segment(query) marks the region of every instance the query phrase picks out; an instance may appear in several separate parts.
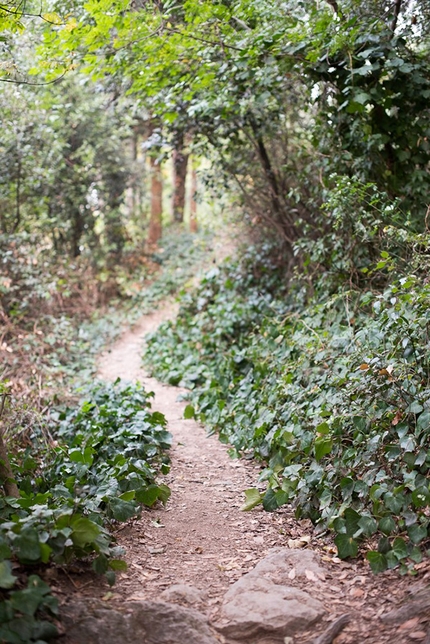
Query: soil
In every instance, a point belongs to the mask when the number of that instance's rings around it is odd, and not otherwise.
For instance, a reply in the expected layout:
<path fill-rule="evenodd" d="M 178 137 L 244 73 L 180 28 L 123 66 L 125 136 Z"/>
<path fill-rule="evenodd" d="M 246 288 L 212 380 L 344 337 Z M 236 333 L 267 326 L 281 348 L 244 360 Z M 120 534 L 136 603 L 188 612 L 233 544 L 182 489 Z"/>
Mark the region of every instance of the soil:
<path fill-rule="evenodd" d="M 430 562 L 417 565 L 416 576 L 400 577 L 395 570 L 373 576 L 364 558 L 350 562 L 338 560 L 330 535 L 316 536 L 310 522 L 296 520 L 291 508 L 283 508 L 271 514 L 257 508 L 250 512 L 240 511 L 246 489 L 258 485 L 259 465 L 252 461 L 229 458 L 228 449 L 194 420 L 183 420 L 185 390 L 165 385 L 150 377 L 140 368 L 145 334 L 156 329 L 163 320 L 175 317 L 177 305 L 171 301 L 152 314 L 143 317 L 132 330 L 128 330 L 109 352 L 103 355 L 99 363 L 99 377 L 109 380 L 122 379 L 141 382 L 147 389 L 154 392 L 153 408 L 165 414 L 174 440 L 171 452 L 171 472 L 164 479 L 173 492 L 166 506 L 144 511 L 141 517 L 118 530 L 116 539 L 126 550 L 127 572 L 120 574 L 116 585 L 111 589 L 99 580 L 76 576 L 72 579 L 74 594 L 101 598 L 111 605 L 127 603 L 132 600 L 159 599 L 163 592 L 174 584 L 188 584 L 202 591 L 196 607 L 216 622 L 224 594 L 229 586 L 246 573 L 274 547 L 297 547 L 310 548 L 319 553 L 324 571 L 319 577 L 310 572 L 305 581 L 291 576 L 291 585 L 297 585 L 324 603 L 327 610 L 327 620 L 312 631 L 295 636 L 292 644 L 309 644 L 333 621 L 346 612 L 350 614 L 351 621 L 335 640 L 336 644 L 402 644 L 426 641 L 430 615 L 407 616 L 395 624 L 386 624 L 378 618 L 396 608 L 408 594 L 425 584 L 430 576 Z"/>

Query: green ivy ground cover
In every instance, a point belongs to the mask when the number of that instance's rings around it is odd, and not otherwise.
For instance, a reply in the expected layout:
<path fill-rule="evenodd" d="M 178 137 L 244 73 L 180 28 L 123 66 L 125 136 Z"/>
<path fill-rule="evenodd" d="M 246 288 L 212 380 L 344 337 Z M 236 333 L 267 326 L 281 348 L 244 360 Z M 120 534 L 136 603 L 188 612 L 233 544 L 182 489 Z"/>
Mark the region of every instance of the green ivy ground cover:
<path fill-rule="evenodd" d="M 379 283 L 385 282 L 385 288 L 317 293 L 309 302 L 303 296 L 303 283 L 299 279 L 286 296 L 281 273 L 271 264 L 269 251 L 253 257 L 250 251 L 239 263 L 230 263 L 208 273 L 195 293 L 184 297 L 177 323 L 166 323 L 150 338 L 146 359 L 157 376 L 173 384 L 183 384 L 191 390 L 186 416 L 196 415 L 223 440 L 230 443 L 234 452 L 252 454 L 264 464 L 260 480 L 267 481 L 267 492 L 261 496 L 256 489 L 247 491 L 246 510 L 262 502 L 267 511 L 292 502 L 298 517 L 310 517 L 319 530 L 333 528 L 340 557 L 355 556 L 362 545 L 374 572 L 400 565 L 404 571 L 420 560 L 428 545 L 430 493 L 429 485 L 430 385 L 429 353 L 430 337 L 430 286 L 423 276 L 429 253 L 428 237 L 415 238 L 415 258 L 407 274 L 395 273 L 391 256 L 384 250 L 375 266 Z"/>
<path fill-rule="evenodd" d="M 111 584 L 115 579 L 115 571 L 127 569 L 121 557 L 122 550 L 116 546 L 111 529 L 114 522 L 124 522 L 140 513 L 142 505 L 151 507 L 159 500 L 166 503 L 170 493 L 169 487 L 157 481 L 158 474 L 170 470 L 167 452 L 171 444 L 171 436 L 166 430 L 166 420 L 162 414 L 150 410 L 150 396 L 140 385 L 122 384 L 118 381 L 114 385 L 98 384 L 89 388 L 81 405 L 60 412 L 56 420 L 43 427 L 34 427 L 30 445 L 24 453 L 19 452 L 13 465 L 21 496 L 17 499 L 8 497 L 0 499 L 0 588 L 4 599 L 0 603 L 0 641 L 12 642 L 42 641 L 43 634 L 52 636 L 54 630 L 34 615 L 41 609 L 56 613 L 56 602 L 49 592 L 49 588 L 37 576 L 29 577 L 27 589 L 6 591 L 15 587 L 17 579 L 12 573 L 11 557 L 27 567 L 51 562 L 67 564 L 74 558 L 92 558 L 93 569 L 100 574 L 105 574 Z M 22 623 L 21 615 L 26 616 L 26 627 Z M 27 617 L 31 620 L 31 634 Z"/>

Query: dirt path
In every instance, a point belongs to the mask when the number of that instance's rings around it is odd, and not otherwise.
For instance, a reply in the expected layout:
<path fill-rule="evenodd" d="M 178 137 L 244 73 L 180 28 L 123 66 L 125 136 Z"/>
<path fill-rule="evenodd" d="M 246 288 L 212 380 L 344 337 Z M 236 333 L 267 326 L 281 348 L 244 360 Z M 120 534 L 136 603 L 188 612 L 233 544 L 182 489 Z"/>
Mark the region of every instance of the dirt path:
<path fill-rule="evenodd" d="M 141 355 L 145 335 L 156 329 L 160 322 L 175 315 L 177 306 L 172 302 L 151 315 L 145 316 L 133 330 L 126 333 L 109 352 L 103 355 L 99 364 L 100 377 L 108 380 L 123 379 L 142 382 L 147 389 L 155 393 L 153 408 L 162 412 L 168 420 L 168 427 L 174 438 L 171 473 L 166 477 L 166 483 L 171 487 L 172 495 L 166 507 L 144 512 L 141 518 L 118 532 L 118 540 L 127 550 L 126 558 L 129 568 L 126 574 L 121 575 L 111 600 L 164 599 L 174 602 L 192 603 L 212 619 L 217 619 L 223 595 L 230 585 L 251 569 L 274 547 L 311 547 L 320 554 L 324 573 L 297 578 L 291 573 L 290 581 L 324 603 L 329 621 L 346 612 L 351 613 L 351 623 L 334 642 L 338 643 L 400 644 L 425 641 L 427 617 L 421 615 L 394 625 L 381 622 L 378 618 L 396 606 L 412 583 L 412 578 L 399 578 L 397 573 L 390 571 L 375 577 L 364 562 L 342 562 L 336 557 L 330 537 L 315 539 L 309 521 L 297 521 L 287 508 L 270 514 L 257 509 L 249 513 L 240 512 L 244 489 L 255 486 L 259 468 L 252 462 L 230 459 L 226 448 L 214 437 L 208 437 L 198 422 L 183 419 L 184 402 L 178 402 L 181 389 L 163 385 L 143 372 L 141 368 Z M 199 590 L 194 597 L 185 597 L 168 589 L 175 584 L 187 584 Z M 290 644 L 309 643 L 324 626 L 319 624 L 316 632 L 307 632 L 289 640 Z M 426 575 L 424 566 L 418 574 Z"/>
<path fill-rule="evenodd" d="M 175 583 L 185 583 L 204 589 L 210 605 L 215 607 L 224 591 L 272 547 L 283 545 L 284 538 L 281 532 L 282 516 L 260 512 L 240 513 L 239 508 L 243 501 L 243 490 L 255 484 L 255 467 L 245 461 L 233 460 L 227 455 L 227 447 L 221 445 L 215 436 L 209 437 L 196 421 L 182 419 L 186 403 L 177 399 L 184 390 L 162 384 L 146 375 L 141 368 L 141 355 L 144 336 L 157 328 L 162 320 L 172 317 L 177 309 L 174 303 L 144 318 L 134 330 L 129 332 L 100 360 L 99 375 L 106 380 L 115 380 L 118 376 L 127 380 L 138 380 L 149 390 L 154 392 L 153 408 L 163 413 L 167 418 L 169 430 L 174 438 L 171 473 L 164 479 L 173 492 L 167 508 L 145 513 L 142 520 L 120 532 L 119 541 L 128 551 L 129 574 L 122 576 L 117 591 L 133 598 L 157 597 L 163 589 Z"/>

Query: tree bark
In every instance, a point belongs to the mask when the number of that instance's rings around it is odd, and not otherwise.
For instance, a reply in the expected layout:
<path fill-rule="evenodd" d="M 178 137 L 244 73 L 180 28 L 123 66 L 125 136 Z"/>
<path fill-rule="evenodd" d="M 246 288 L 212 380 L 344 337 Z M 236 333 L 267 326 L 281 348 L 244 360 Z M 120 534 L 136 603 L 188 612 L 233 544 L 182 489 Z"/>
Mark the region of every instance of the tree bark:
<path fill-rule="evenodd" d="M 183 222 L 184 216 L 186 178 L 189 154 L 185 152 L 184 145 L 184 134 L 182 133 L 177 137 L 176 146 L 173 152 L 173 189 L 172 208 L 173 220 L 177 222 Z"/>
<path fill-rule="evenodd" d="M 0 404 L 0 477 L 2 481 L 2 486 L 6 496 L 17 498 L 19 498 L 20 494 L 13 474 L 4 440 L 3 431 L 1 424 L 1 417 L 3 413 L 7 394 L 3 394 L 2 400 Z"/>
<path fill-rule="evenodd" d="M 196 167 L 194 159 L 192 161 L 191 183 L 190 196 L 190 232 L 195 233 L 198 231 L 197 214 L 197 204 L 196 200 L 197 184 L 197 176 Z"/>
<path fill-rule="evenodd" d="M 151 203 L 149 227 L 147 240 L 149 244 L 154 244 L 158 242 L 162 235 L 162 198 L 163 186 L 161 168 L 161 162 L 156 157 L 153 150 L 153 153 L 150 157 L 151 179 Z"/>

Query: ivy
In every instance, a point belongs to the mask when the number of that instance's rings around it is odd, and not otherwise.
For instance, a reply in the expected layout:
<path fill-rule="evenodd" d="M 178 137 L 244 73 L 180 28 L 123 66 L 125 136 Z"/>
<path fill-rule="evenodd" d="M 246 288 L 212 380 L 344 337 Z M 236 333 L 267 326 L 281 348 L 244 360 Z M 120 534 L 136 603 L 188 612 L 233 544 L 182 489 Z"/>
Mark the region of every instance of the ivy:
<path fill-rule="evenodd" d="M 79 406 L 59 411 L 50 426 L 35 427 L 31 439 L 33 445 L 15 455 L 14 467 L 20 492 L 20 498 L 3 497 L 0 501 L 0 588 L 4 589 L 5 599 L 0 604 L 1 639 L 12 644 L 40 640 L 50 637 L 56 632 L 51 623 L 38 619 L 35 613 L 46 611 L 52 616 L 56 614 L 56 602 L 50 594 L 49 587 L 36 576 L 29 576 L 27 590 L 14 590 L 17 580 L 12 571 L 10 560 L 16 559 L 23 566 L 53 563 L 66 564 L 76 558 L 90 559 L 95 572 L 106 576 L 109 583 L 115 583 L 115 572 L 126 570 L 122 549 L 116 546 L 112 529 L 116 522 L 125 522 L 140 514 L 142 505 L 150 508 L 158 501 L 165 503 L 171 494 L 169 488 L 158 480 L 158 473 L 166 474 L 169 469 L 168 450 L 171 444 L 171 436 L 166 430 L 166 421 L 162 413 L 150 411 L 150 396 L 140 385 L 122 384 L 119 380 L 113 385 L 94 384 L 87 389 L 84 401 Z M 25 624 L 18 614 L 26 616 Z"/>
<path fill-rule="evenodd" d="M 303 277 L 290 284 L 288 295 L 279 287 L 280 274 L 269 258 L 275 250 L 252 257 L 251 250 L 241 262 L 225 264 L 221 270 L 210 272 L 193 295 L 183 299 L 178 321 L 164 324 L 149 340 L 147 359 L 158 377 L 191 389 L 187 417 L 195 415 L 232 447 L 232 452 L 254 455 L 264 466 L 259 480 L 268 482 L 265 495 L 248 489 L 244 509 L 250 509 L 260 502 L 269 512 L 286 503 L 293 503 L 297 517 L 310 517 L 318 530 L 332 528 L 340 557 L 354 557 L 365 542 L 370 566 L 376 571 L 401 564 L 402 570 L 412 566 L 421 558 L 429 539 L 430 461 L 427 448 L 430 429 L 429 389 L 430 375 L 429 359 L 430 287 L 422 277 L 428 265 L 429 248 L 427 235 L 409 237 L 403 255 L 413 257 L 406 273 L 403 262 L 392 260 L 392 252 L 399 242 L 387 229 L 377 244 L 390 250 L 383 250 L 364 275 L 368 289 L 328 292 L 325 273 L 318 282 L 315 278 L 313 300 L 303 299 Z M 371 284 L 380 284 L 382 289 L 369 290 Z M 339 281 L 330 281 L 330 288 L 338 288 Z M 258 283 L 253 282 L 252 274 L 259 275 Z"/>

